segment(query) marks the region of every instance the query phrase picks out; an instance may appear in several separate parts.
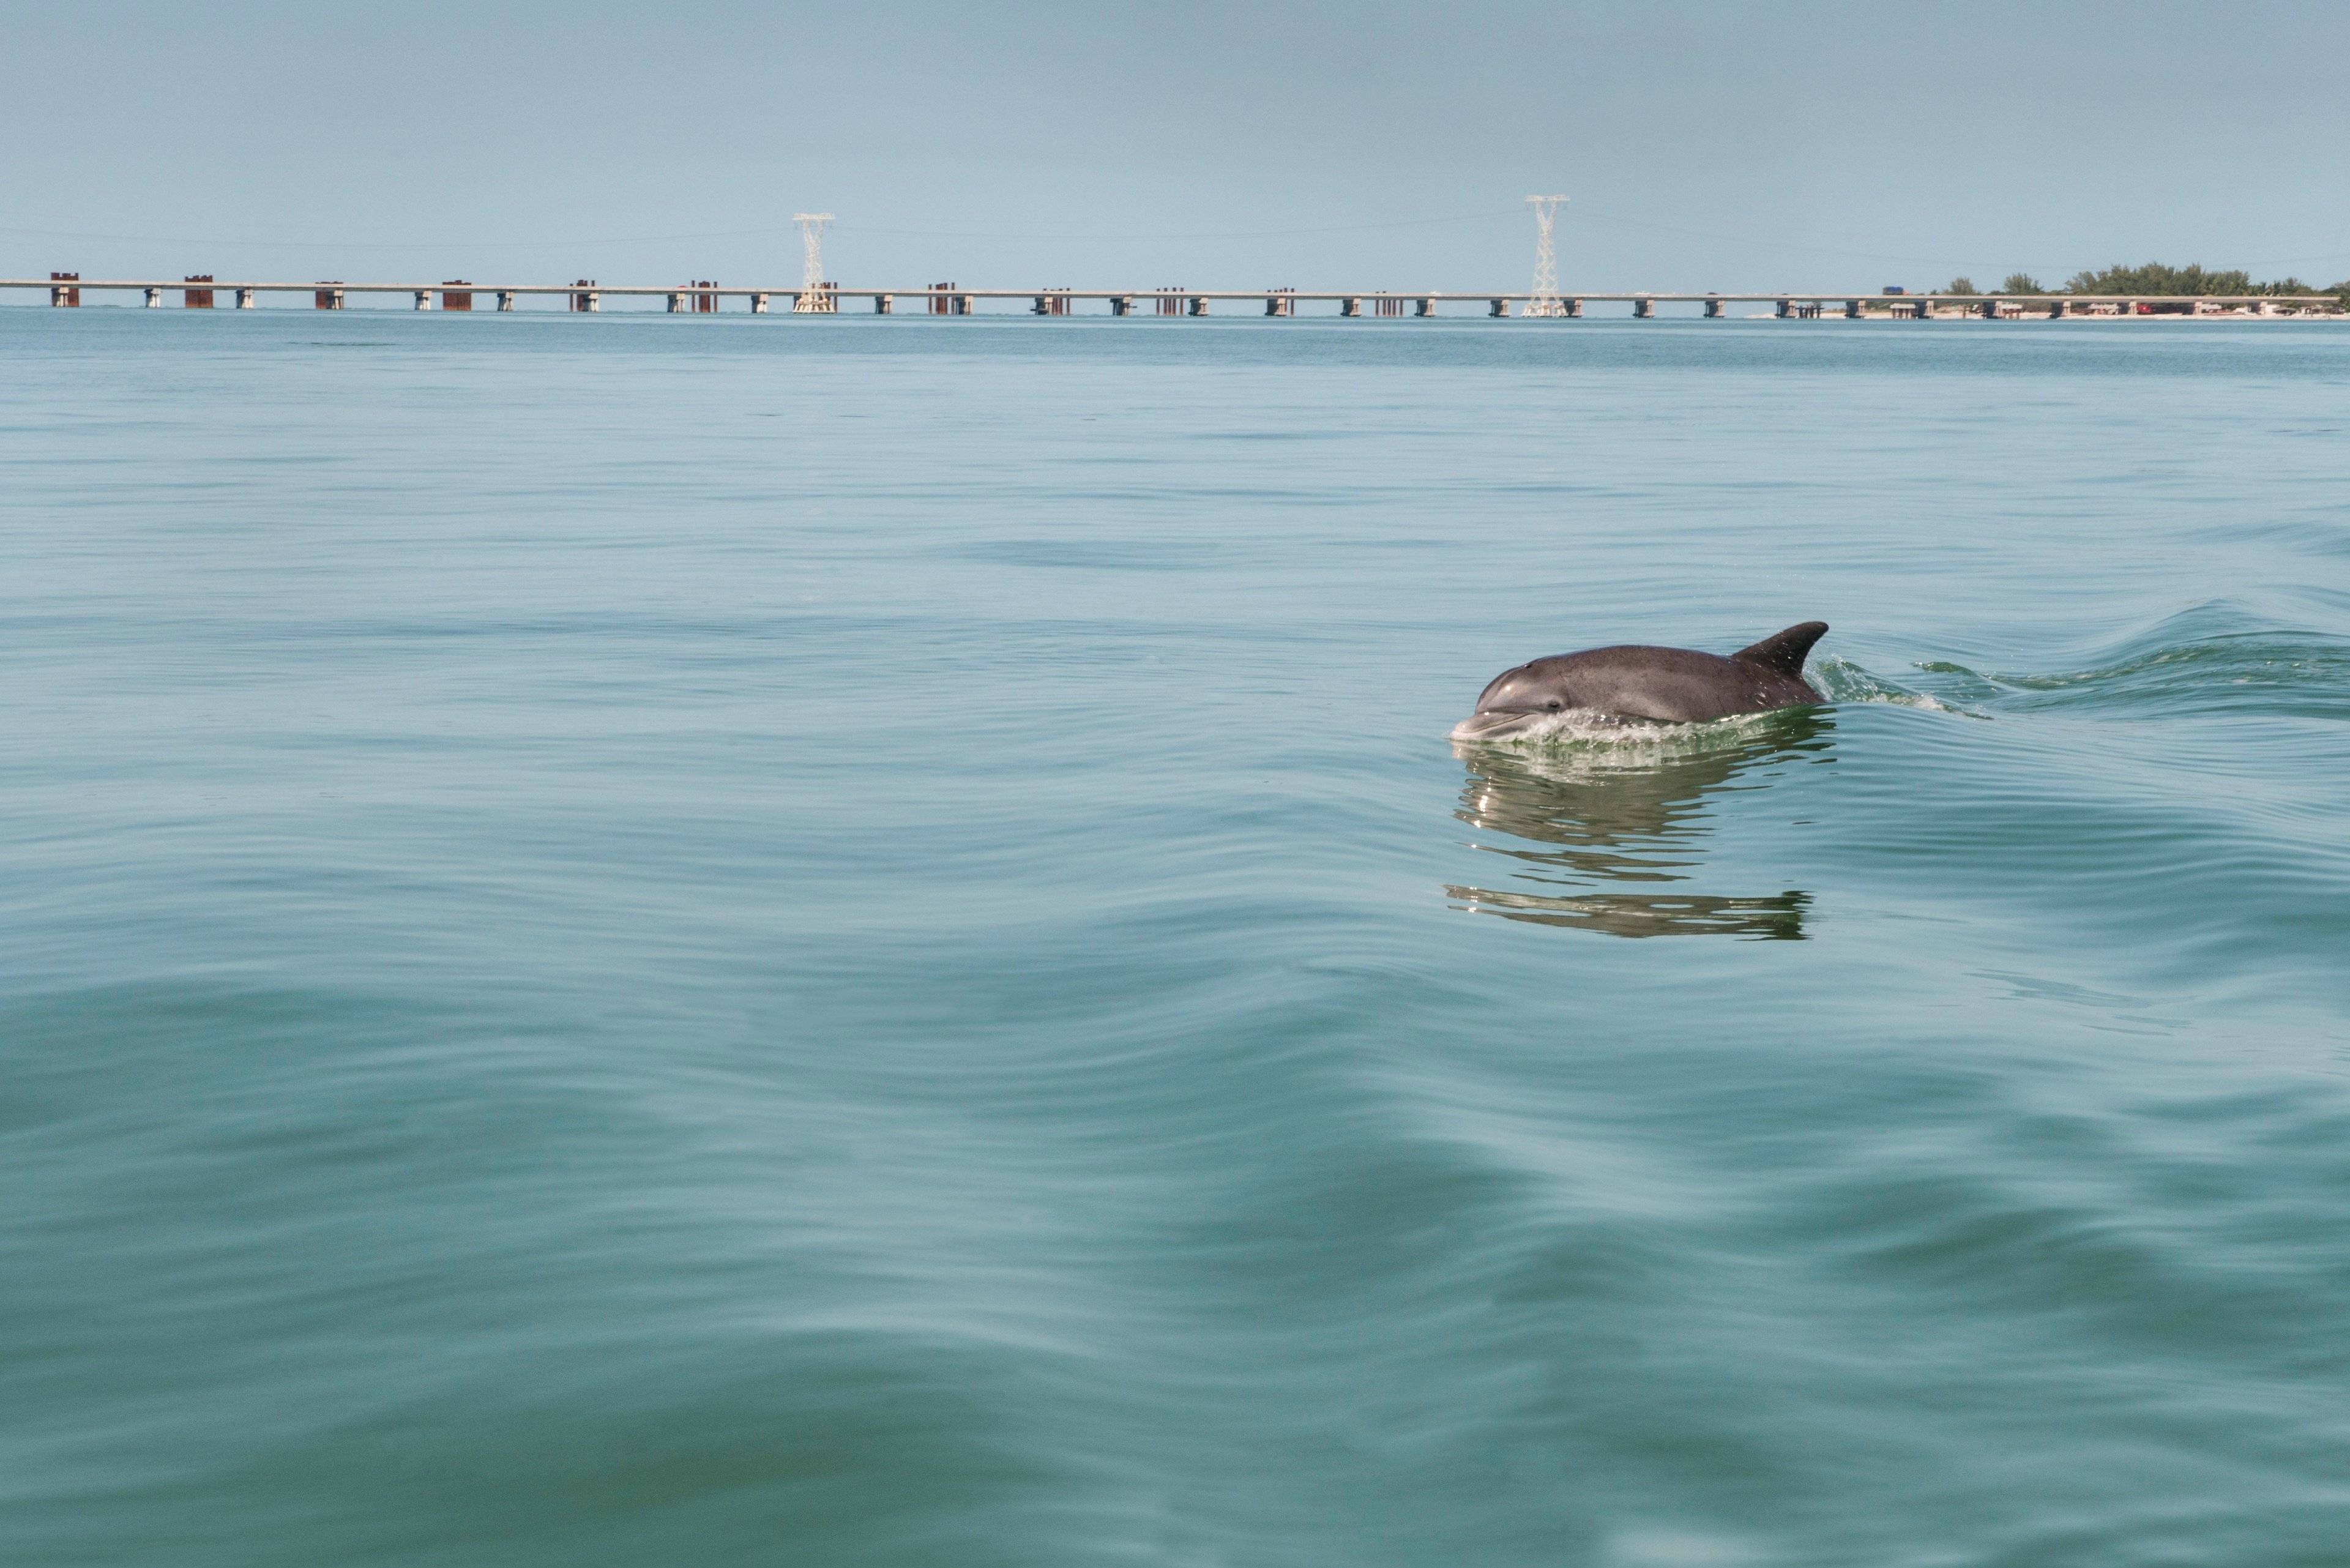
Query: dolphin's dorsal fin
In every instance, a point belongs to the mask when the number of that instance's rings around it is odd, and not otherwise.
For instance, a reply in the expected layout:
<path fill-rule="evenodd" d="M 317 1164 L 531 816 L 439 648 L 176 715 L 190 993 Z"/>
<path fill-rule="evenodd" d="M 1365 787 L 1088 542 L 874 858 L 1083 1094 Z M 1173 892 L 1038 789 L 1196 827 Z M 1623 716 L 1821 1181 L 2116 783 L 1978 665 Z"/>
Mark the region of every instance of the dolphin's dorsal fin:
<path fill-rule="evenodd" d="M 1760 665 L 1799 680 L 1809 650 L 1830 629 L 1826 622 L 1812 621 L 1795 625 L 1730 656 L 1734 659 Z"/>

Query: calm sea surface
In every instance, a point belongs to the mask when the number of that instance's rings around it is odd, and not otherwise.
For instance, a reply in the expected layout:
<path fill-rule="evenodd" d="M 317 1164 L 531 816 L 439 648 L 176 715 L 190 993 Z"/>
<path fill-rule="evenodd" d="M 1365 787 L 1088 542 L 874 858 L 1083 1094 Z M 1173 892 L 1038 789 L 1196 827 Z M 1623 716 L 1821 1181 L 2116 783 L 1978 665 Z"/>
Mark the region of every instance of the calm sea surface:
<path fill-rule="evenodd" d="M 2337 1564 L 2350 1560 L 2350 330 L 2323 326 L 795 319 L 0 311 L 0 1558 L 27 1565 L 1586 1565 Z M 1825 711 L 1638 742 L 1456 752 L 1444 737 L 1491 675 L 1523 658 L 1617 640 L 1730 649 L 1816 617 Z"/>

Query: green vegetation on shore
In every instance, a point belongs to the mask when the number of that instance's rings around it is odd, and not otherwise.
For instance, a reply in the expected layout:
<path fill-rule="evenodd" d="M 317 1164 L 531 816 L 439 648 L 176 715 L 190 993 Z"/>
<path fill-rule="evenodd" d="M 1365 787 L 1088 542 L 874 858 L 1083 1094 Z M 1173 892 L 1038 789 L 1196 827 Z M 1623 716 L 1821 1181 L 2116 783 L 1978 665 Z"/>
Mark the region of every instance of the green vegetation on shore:
<path fill-rule="evenodd" d="M 2141 265 L 2115 265 L 2099 270 L 2077 272 L 2059 288 L 2050 289 L 2027 272 L 2012 273 L 1993 293 L 2002 296 L 2061 294 L 2116 296 L 2279 296 L 2332 294 L 2350 310 L 2350 280 L 2318 288 L 2293 276 L 2271 282 L 2255 282 L 2245 269 L 2210 271 L 2197 264 L 2181 267 L 2149 262 Z M 1934 293 L 1954 296 L 1976 296 L 1981 293 L 1969 277 L 1961 275 Z"/>
<path fill-rule="evenodd" d="M 2083 271 L 2068 280 L 2064 291 L 2076 294 L 2205 296 L 2210 295 L 2273 296 L 2323 292 L 2292 276 L 2273 282 L 2255 282 L 2244 269 L 2208 271 L 2198 264 L 2178 268 L 2157 262 L 2137 266 L 2113 265 L 2095 272 Z"/>

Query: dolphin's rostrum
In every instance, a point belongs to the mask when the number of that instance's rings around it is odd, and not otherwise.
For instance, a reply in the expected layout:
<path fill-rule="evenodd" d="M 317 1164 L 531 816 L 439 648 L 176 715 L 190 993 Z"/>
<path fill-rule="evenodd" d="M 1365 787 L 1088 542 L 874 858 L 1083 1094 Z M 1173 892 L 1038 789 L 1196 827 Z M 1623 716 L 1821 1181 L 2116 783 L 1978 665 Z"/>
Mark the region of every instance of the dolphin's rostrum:
<path fill-rule="evenodd" d="M 1540 659 L 1505 671 L 1485 688 L 1471 716 L 1451 732 L 1454 741 L 1499 741 L 1543 733 L 1558 727 L 1567 714 L 1595 715 L 1604 719 L 1676 723 L 1700 722 L 1825 701 L 1803 678 L 1804 659 L 1829 627 L 1813 620 L 1792 627 L 1727 657 L 1689 649 L 1643 646 L 1616 646 Z"/>

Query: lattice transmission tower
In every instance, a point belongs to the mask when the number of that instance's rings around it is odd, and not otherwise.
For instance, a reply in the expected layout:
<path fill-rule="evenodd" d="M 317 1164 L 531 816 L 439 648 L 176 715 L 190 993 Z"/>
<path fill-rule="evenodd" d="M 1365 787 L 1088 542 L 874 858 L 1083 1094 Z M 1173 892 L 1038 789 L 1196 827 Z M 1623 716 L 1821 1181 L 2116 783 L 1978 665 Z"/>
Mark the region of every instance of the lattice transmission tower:
<path fill-rule="evenodd" d="M 1537 227 L 1537 242 L 1531 296 L 1524 314 L 1527 317 L 1564 317 L 1570 313 L 1559 296 L 1554 229 L 1558 206 L 1570 199 L 1563 195 L 1529 195 L 1525 200 L 1532 205 Z"/>
<path fill-rule="evenodd" d="M 823 231 L 834 219 L 833 213 L 794 213 L 794 221 L 800 226 L 804 246 L 804 265 L 803 286 L 793 306 L 794 313 L 837 314 L 837 302 L 825 279 L 821 250 Z"/>

